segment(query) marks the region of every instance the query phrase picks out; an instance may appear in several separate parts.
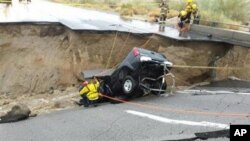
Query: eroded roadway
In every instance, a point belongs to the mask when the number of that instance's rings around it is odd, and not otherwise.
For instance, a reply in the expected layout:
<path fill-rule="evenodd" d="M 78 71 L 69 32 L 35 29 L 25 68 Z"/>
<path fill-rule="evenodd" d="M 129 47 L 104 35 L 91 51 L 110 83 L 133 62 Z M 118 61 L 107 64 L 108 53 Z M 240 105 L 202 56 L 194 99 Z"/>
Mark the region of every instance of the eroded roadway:
<path fill-rule="evenodd" d="M 234 43 L 238 45 L 242 45 L 250 47 L 250 43 L 243 40 L 244 41 L 239 40 L 232 42 L 233 41 L 226 38 L 221 38 L 217 37 L 209 38 L 206 34 L 199 32 L 191 32 L 185 37 L 179 37 L 179 33 L 175 26 L 171 25 L 165 27 L 165 32 L 158 32 L 159 25 L 155 23 L 151 23 L 135 20 L 126 20 L 122 19 L 119 15 L 112 13 L 108 13 L 73 7 L 56 3 L 54 3 L 44 0 L 32 0 L 32 3 L 28 4 L 23 3 L 19 5 L 18 0 L 14 1 L 12 6 L 7 7 L 6 5 L 0 4 L 0 23 L 8 23 L 12 22 L 16 23 L 25 22 L 37 22 L 35 23 L 44 22 L 59 22 L 73 30 L 78 30 L 101 31 L 115 31 L 128 32 L 140 34 L 155 34 L 159 35 L 173 39 L 185 41 L 206 41 L 221 42 Z M 250 39 L 250 34 L 246 33 L 248 38 L 248 35 Z"/>
<path fill-rule="evenodd" d="M 33 140 L 38 141 L 50 140 L 59 141 L 100 140 L 100 141 L 121 140 L 127 141 L 130 140 L 160 140 L 184 138 L 192 138 L 196 132 L 211 131 L 228 128 L 229 124 L 250 124 L 250 118 L 243 115 L 249 114 L 250 100 L 248 95 L 237 94 L 201 95 L 194 95 L 187 93 L 166 97 L 149 96 L 133 100 L 137 105 L 127 103 L 114 105 L 109 103 L 105 103 L 95 108 L 90 108 L 86 109 L 82 107 L 40 116 L 16 123 L 4 124 L 0 124 L 0 141 L 29 141 Z M 150 33 L 158 30 L 158 25 L 136 21 L 131 21 L 127 22 L 120 19 L 118 15 L 107 14 L 99 12 L 69 7 L 44 1 L 34 1 L 29 5 L 13 5 L 12 9 L 9 9 L 9 16 L 1 15 L 1 22 L 28 22 L 32 21 L 61 22 L 72 29 L 79 30 L 116 30 L 140 33 Z M 179 39 L 177 30 L 166 26 L 166 32 L 160 34 Z M 182 40 L 187 40 L 191 38 L 196 39 L 202 39 L 207 37 L 193 36 Z M 226 138 L 221 138 L 218 140 L 229 140 Z"/>

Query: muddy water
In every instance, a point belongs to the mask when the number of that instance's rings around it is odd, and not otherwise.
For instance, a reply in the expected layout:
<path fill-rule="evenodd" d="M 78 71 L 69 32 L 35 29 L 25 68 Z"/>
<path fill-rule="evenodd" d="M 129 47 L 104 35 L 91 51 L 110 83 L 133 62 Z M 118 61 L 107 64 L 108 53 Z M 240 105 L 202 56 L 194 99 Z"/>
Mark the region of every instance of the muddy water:
<path fill-rule="evenodd" d="M 0 25 L 0 90 L 1 94 L 17 95 L 35 93 L 46 93 L 53 89 L 62 89 L 71 86 L 76 86 L 82 78 L 78 75 L 81 71 L 89 69 L 111 68 L 121 61 L 133 47 L 143 47 L 151 50 L 158 51 L 166 55 L 174 64 L 196 66 L 210 66 L 214 64 L 214 60 L 218 55 L 219 59 L 215 62 L 217 66 L 249 66 L 249 62 L 246 57 L 249 57 L 249 50 L 246 48 L 233 46 L 228 44 L 203 42 L 179 42 L 169 39 L 156 36 L 136 35 L 125 33 L 119 33 L 107 32 L 103 33 L 80 31 L 76 32 L 57 24 L 46 25 L 12 24 L 10 25 Z M 171 71 L 176 75 L 178 85 L 192 85 L 190 84 L 211 80 L 211 71 L 204 69 L 179 69 L 175 68 Z M 231 75 L 241 78 L 250 79 L 250 72 L 235 71 L 229 72 L 221 71 L 217 73 L 217 79 L 223 79 Z M 107 67 L 107 61 L 110 56 L 111 60 Z M 110 53 L 113 47 L 112 55 Z"/>

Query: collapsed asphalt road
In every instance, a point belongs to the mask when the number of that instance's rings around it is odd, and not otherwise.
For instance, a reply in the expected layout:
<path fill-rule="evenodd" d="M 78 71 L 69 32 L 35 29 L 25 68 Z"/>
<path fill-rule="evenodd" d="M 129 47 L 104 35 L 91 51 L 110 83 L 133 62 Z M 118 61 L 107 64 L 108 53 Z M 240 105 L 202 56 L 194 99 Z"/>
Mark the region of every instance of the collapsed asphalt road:
<path fill-rule="evenodd" d="M 228 129 L 229 124 L 245 124 L 249 123 L 249 117 L 243 117 L 238 114 L 249 114 L 249 95 L 236 95 L 232 94 L 212 95 L 195 96 L 188 94 L 177 94 L 176 96 L 168 97 L 156 97 L 152 96 L 134 100 L 138 105 L 124 104 L 112 105 L 108 103 L 103 104 L 96 108 L 92 108 L 86 109 L 81 107 L 71 110 L 63 111 L 42 116 L 17 123 L 5 124 L 0 125 L 0 140 L 25 140 L 105 140 L 172 140 L 192 138 L 197 140 L 197 136 L 193 133 Z M 23 5 L 19 7 L 13 7 L 14 11 L 10 11 L 13 17 L 8 17 L 8 22 L 37 21 L 61 22 L 72 29 L 107 30 L 116 30 L 118 27 L 121 31 L 142 32 L 137 28 L 133 28 L 141 26 L 141 22 L 133 21 L 129 24 L 120 21 L 117 15 L 108 18 L 103 23 L 103 20 L 99 21 L 96 17 L 99 13 L 88 16 L 89 13 L 84 10 L 72 8 L 55 4 L 46 5 L 50 2 L 38 2 L 27 6 Z M 176 29 L 169 28 L 166 33 L 170 37 L 177 37 L 178 33 Z M 143 29 L 149 29 L 156 31 L 159 25 L 152 25 L 145 23 Z M 152 106 L 142 106 L 149 103 L 155 105 L 159 108 L 152 108 Z M 112 22 L 107 22 L 110 18 Z M 186 110 L 192 110 L 192 113 Z M 74 14 L 76 13 L 82 13 L 84 14 Z M 104 14 L 106 18 L 108 14 Z M 200 39 L 198 35 L 196 39 Z M 234 113 L 238 113 L 236 116 Z M 145 32 L 150 32 L 147 30 Z"/>
<path fill-rule="evenodd" d="M 134 20 L 125 20 L 118 15 L 113 13 L 109 13 L 92 10 L 87 9 L 77 8 L 66 5 L 50 2 L 46 0 L 34 0 L 28 4 L 21 3 L 21 4 L 16 1 L 9 7 L 0 3 L 0 23 L 17 22 L 59 22 L 73 30 L 103 31 L 113 31 L 128 32 L 142 34 L 154 34 L 159 35 L 173 39 L 184 41 L 188 41 L 192 40 L 197 41 L 207 41 L 231 43 L 238 45 L 250 46 L 247 40 L 248 36 L 241 40 L 228 40 L 227 38 L 215 37 L 212 38 L 205 34 L 199 31 L 193 31 L 188 34 L 187 37 L 179 37 L 178 29 L 175 28 L 175 25 L 167 25 L 164 32 L 159 32 L 159 25 L 156 23 L 151 23 L 142 21 Z M 235 34 L 230 31 L 226 34 Z"/>
<path fill-rule="evenodd" d="M 38 141 L 51 140 L 56 140 L 65 141 L 70 140 L 74 141 L 81 140 L 100 140 L 104 141 L 117 140 L 166 140 L 170 139 L 174 140 L 186 138 L 192 138 L 196 137 L 193 133 L 214 131 L 228 129 L 230 124 L 250 124 L 250 118 L 235 114 L 249 114 L 249 104 L 250 102 L 249 95 L 236 95 L 232 94 L 218 95 L 213 95 L 193 96 L 190 94 L 178 94 L 168 97 L 163 97 L 149 96 L 134 100 L 132 101 L 140 105 L 135 106 L 128 103 L 114 105 L 107 103 L 101 104 L 99 107 L 86 109 L 81 107 L 70 110 L 62 111 L 19 122 L 18 123 L 4 124 L 0 125 L 0 132 L 1 140 L 17 140 L 21 141 L 34 140 Z M 153 105 L 160 108 L 150 108 L 142 105 Z M 220 140 L 228 140 L 228 138 L 220 138 Z M 190 110 L 195 111 L 190 113 Z"/>

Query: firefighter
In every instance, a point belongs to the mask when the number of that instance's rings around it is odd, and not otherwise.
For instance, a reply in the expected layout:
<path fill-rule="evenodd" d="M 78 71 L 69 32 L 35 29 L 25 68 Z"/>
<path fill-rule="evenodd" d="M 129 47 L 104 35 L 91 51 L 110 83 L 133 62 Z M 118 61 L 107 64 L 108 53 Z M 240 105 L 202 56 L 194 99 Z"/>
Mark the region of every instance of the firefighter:
<path fill-rule="evenodd" d="M 184 8 L 187 13 L 187 16 L 190 21 L 191 21 L 192 9 L 193 0 L 186 0 L 187 4 L 186 4 L 185 8 Z"/>
<path fill-rule="evenodd" d="M 95 78 L 94 77 L 95 81 L 94 83 L 89 83 L 88 81 L 84 81 L 82 84 L 82 87 L 79 93 L 82 98 L 80 101 L 80 105 L 84 105 L 84 107 L 89 107 L 89 105 L 94 105 L 96 108 L 99 98 L 99 89 L 100 85 L 99 81 Z"/>
<path fill-rule="evenodd" d="M 195 24 L 199 24 L 199 21 L 200 17 L 198 13 L 198 8 L 196 4 L 192 4 L 192 10 L 193 20 L 194 18 L 193 23 Z"/>
<path fill-rule="evenodd" d="M 159 22 L 160 26 L 159 27 L 159 31 L 164 31 L 164 26 L 165 28 L 164 24 L 166 20 L 167 16 L 167 13 L 169 13 L 169 7 L 166 0 L 162 0 L 161 4 L 160 5 L 161 10 L 160 13 L 160 17 Z"/>
<path fill-rule="evenodd" d="M 160 13 L 160 22 L 165 22 L 165 21 L 167 17 L 167 13 L 169 13 L 169 7 L 166 1 L 167 0 L 163 0 L 161 4 L 160 5 L 161 10 Z"/>
<path fill-rule="evenodd" d="M 179 16 L 179 20 L 178 25 L 180 34 L 179 32 L 179 36 L 182 36 L 182 32 L 183 33 L 188 31 L 188 25 L 190 22 L 190 21 L 187 16 L 188 16 L 186 11 L 184 10 L 182 10 L 179 15 L 178 18 Z"/>
<path fill-rule="evenodd" d="M 187 13 L 187 17 L 189 21 L 190 24 L 192 13 L 192 6 L 188 5 L 187 5 L 185 9 L 185 10 Z"/>

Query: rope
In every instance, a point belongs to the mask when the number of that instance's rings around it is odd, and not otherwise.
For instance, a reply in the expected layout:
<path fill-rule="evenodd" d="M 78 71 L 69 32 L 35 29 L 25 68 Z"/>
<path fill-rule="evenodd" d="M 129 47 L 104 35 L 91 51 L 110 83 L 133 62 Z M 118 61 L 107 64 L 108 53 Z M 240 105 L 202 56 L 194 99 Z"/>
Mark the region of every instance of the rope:
<path fill-rule="evenodd" d="M 118 54 L 117 52 L 117 58 L 121 56 L 123 52 L 123 50 L 125 46 L 126 45 L 131 33 L 129 31 L 129 34 L 128 34 L 122 47 L 121 46 L 121 50 L 120 50 Z M 117 65 L 117 64 L 116 63 L 116 65 Z"/>
<path fill-rule="evenodd" d="M 131 33 L 129 31 L 129 33 L 122 47 L 122 48 L 118 54 L 120 54 L 117 56 L 120 56 L 123 50 L 123 49 L 125 46 L 126 45 Z M 111 70 L 107 70 L 103 71 L 95 75 L 101 75 L 106 73 L 110 71 Z M 115 65 L 110 69 L 116 68 L 119 64 L 120 63 L 118 63 Z M 111 56 L 111 55 L 110 54 L 110 56 Z M 107 69 L 107 66 L 106 67 Z"/>
<path fill-rule="evenodd" d="M 185 68 L 200 69 L 209 69 L 224 70 L 237 70 L 248 69 L 246 68 L 232 67 L 216 67 L 202 66 L 193 66 L 179 65 L 173 65 L 173 68 Z"/>
<path fill-rule="evenodd" d="M 108 69 L 110 63 L 111 57 L 112 56 L 115 45 L 116 39 L 117 39 L 118 31 L 117 31 L 114 39 L 111 51 L 109 56 L 108 61 L 106 65 L 106 69 Z"/>
<path fill-rule="evenodd" d="M 153 33 L 150 37 L 142 46 L 142 47 L 146 48 L 146 46 L 152 39 L 152 35 L 153 37 L 155 33 Z"/>

